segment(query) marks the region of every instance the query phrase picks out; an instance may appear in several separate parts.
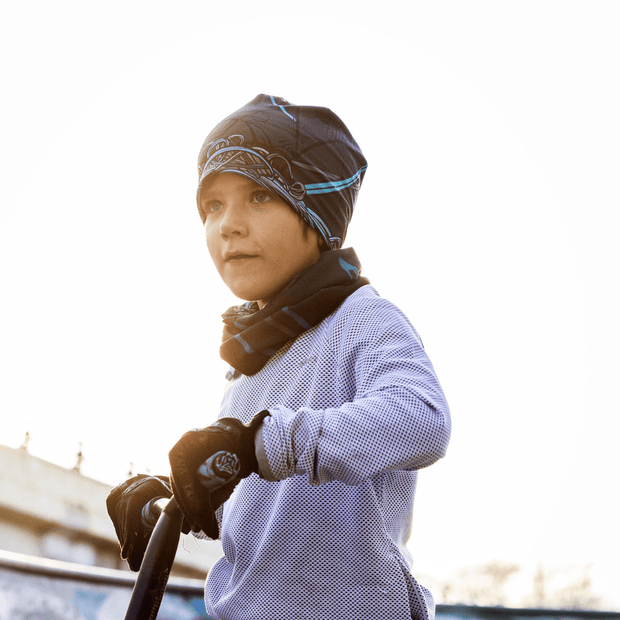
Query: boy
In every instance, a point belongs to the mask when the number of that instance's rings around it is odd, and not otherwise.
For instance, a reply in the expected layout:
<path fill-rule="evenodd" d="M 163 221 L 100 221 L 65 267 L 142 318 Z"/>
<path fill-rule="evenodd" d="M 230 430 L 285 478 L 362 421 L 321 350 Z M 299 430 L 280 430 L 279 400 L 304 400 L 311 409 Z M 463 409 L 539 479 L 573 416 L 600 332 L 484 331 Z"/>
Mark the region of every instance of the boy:
<path fill-rule="evenodd" d="M 188 431 L 170 451 L 171 478 L 137 476 L 112 491 L 107 505 L 131 568 L 138 570 L 149 534 L 140 524 L 139 511 L 149 498 L 174 494 L 185 516 L 186 530 L 222 540 L 224 555 L 210 570 L 205 587 L 206 611 L 221 620 L 433 619 L 433 597 L 410 574 L 411 558 L 405 546 L 410 534 L 417 471 L 444 456 L 450 436 L 449 410 L 434 370 L 413 327 L 396 307 L 380 297 L 363 276 L 355 251 L 341 248 L 367 164 L 361 151 L 342 121 L 328 109 L 293 105 L 280 98 L 261 95 L 217 125 L 206 139 L 199 157 L 198 209 L 205 227 L 208 249 L 222 279 L 236 296 L 249 301 L 226 311 L 220 356 L 232 366 L 218 421 L 210 427 Z M 236 476 L 215 491 L 200 485 L 197 474 L 199 464 L 220 451 L 237 455 L 214 474 Z"/>

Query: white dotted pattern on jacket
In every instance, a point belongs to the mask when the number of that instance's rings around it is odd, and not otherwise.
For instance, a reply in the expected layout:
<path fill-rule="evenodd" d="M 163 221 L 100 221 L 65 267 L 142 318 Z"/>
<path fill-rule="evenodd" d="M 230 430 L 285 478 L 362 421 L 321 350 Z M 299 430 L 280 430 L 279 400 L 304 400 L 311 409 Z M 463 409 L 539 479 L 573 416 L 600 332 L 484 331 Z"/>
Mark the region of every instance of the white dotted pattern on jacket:
<path fill-rule="evenodd" d="M 224 556 L 211 569 L 205 586 L 206 611 L 222 620 L 318 620 L 348 619 L 433 620 L 435 609 L 432 595 L 411 576 L 411 558 L 405 546 L 410 535 L 417 471 L 444 457 L 450 434 L 450 412 L 437 377 L 416 332 L 402 312 L 368 285 L 357 290 L 328 318 L 281 349 L 260 372 L 251 377 L 238 375 L 228 383 L 219 417 L 234 416 L 245 422 L 264 408 L 271 412 L 256 440 L 262 479 L 254 474 L 242 481 L 218 513 Z"/>

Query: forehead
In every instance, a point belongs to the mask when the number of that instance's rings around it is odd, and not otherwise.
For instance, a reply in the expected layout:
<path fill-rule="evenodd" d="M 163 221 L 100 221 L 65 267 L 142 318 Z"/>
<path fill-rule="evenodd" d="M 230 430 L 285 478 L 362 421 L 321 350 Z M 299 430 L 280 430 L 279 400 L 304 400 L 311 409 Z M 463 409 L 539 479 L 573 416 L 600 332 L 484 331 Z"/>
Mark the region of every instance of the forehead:
<path fill-rule="evenodd" d="M 253 180 L 237 173 L 227 172 L 209 175 L 204 181 L 201 191 L 201 197 L 217 193 L 221 193 L 249 191 L 257 189 L 265 189 Z"/>

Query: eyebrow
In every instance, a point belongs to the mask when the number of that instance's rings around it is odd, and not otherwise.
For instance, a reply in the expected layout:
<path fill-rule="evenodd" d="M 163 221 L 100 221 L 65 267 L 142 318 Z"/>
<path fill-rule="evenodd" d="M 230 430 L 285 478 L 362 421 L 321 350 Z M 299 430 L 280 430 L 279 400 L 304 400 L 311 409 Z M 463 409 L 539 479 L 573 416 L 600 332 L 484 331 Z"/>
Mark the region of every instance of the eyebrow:
<path fill-rule="evenodd" d="M 260 187 L 261 189 L 265 189 L 264 187 L 252 179 L 249 178 L 242 175 L 237 175 L 239 176 L 244 180 L 243 187 Z"/>

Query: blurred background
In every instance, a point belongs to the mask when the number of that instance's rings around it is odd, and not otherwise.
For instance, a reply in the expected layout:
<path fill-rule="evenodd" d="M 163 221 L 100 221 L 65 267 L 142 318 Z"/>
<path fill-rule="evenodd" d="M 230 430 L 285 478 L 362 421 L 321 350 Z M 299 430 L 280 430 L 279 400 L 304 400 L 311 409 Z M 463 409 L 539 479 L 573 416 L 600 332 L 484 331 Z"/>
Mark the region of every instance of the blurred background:
<path fill-rule="evenodd" d="M 413 1 L 214 2 L 206 0 L 92 3 L 32 0 L 0 8 L 1 127 L 0 254 L 0 439 L 9 460 L 27 472 L 23 455 L 49 462 L 60 488 L 65 470 L 94 481 L 97 498 L 132 472 L 167 473 L 167 451 L 186 429 L 209 424 L 217 415 L 227 366 L 218 358 L 222 313 L 235 302 L 210 263 L 195 203 L 196 158 L 204 137 L 217 122 L 261 92 L 283 96 L 293 103 L 328 106 L 341 116 L 365 152 L 369 166 L 346 244 L 355 248 L 374 287 L 403 310 L 420 333 L 446 393 L 453 415 L 453 438 L 446 458 L 420 474 L 411 543 L 414 575 L 444 603 L 620 610 L 617 476 L 620 459 L 616 445 L 620 429 L 617 380 L 620 371 L 618 315 L 620 116 L 620 4 L 613 1 Z M 31 484 L 7 465 L 0 479 L 3 497 Z M 95 563 L 93 557 L 48 551 L 40 554 Z"/>

